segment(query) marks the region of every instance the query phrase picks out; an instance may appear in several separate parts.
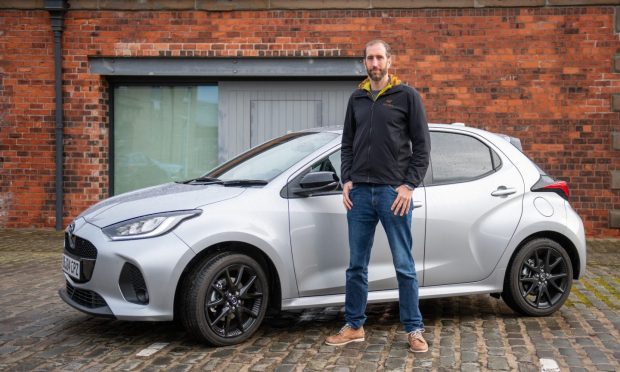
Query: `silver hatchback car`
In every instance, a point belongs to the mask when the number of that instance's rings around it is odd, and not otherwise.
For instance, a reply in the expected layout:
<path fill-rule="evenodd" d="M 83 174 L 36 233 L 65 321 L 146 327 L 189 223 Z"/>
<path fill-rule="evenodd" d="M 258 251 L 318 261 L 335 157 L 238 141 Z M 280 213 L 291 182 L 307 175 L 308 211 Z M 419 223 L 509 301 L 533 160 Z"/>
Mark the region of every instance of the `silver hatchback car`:
<path fill-rule="evenodd" d="M 179 318 L 191 334 L 213 345 L 229 345 L 244 341 L 258 329 L 268 309 L 294 309 L 344 304 L 345 270 L 348 264 L 347 226 L 339 179 L 341 130 L 334 127 L 287 134 L 254 148 L 197 179 L 151 187 L 109 198 L 84 211 L 67 227 L 62 265 L 67 285 L 58 292 L 66 303 L 86 313 L 125 320 L 166 321 Z M 553 180 L 522 153 L 518 139 L 460 125 L 430 125 L 432 147 L 431 162 L 423 185 L 413 193 L 413 251 L 422 298 L 454 296 L 486 293 L 501 297 L 514 311 L 531 316 L 545 316 L 559 309 L 569 295 L 572 282 L 585 272 L 586 246 L 582 221 L 567 201 L 569 192 L 565 182 Z M 385 233 L 379 224 L 369 267 L 369 303 L 398 301 L 397 282 Z"/>

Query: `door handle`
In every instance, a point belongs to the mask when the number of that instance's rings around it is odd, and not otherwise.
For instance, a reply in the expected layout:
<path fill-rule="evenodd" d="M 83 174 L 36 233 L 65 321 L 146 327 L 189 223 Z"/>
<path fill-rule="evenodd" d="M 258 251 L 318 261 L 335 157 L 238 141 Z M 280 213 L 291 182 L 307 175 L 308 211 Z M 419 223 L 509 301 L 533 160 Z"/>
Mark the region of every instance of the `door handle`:
<path fill-rule="evenodd" d="M 500 197 L 507 196 L 513 194 L 517 192 L 516 188 L 509 187 L 503 186 L 499 186 L 496 190 L 491 193 L 492 196 Z"/>
<path fill-rule="evenodd" d="M 413 201 L 413 209 L 422 207 L 423 205 L 424 204 L 420 201 Z"/>

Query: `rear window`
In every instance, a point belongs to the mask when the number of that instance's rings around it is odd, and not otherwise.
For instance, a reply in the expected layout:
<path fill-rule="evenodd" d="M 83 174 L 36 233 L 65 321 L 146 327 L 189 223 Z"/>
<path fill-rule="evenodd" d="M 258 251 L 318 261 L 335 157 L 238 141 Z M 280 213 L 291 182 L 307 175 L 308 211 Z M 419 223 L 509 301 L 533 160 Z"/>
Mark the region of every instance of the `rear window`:
<path fill-rule="evenodd" d="M 481 141 L 473 137 L 466 135 L 454 133 L 436 132 L 431 132 L 431 157 L 432 175 L 431 184 L 442 184 L 463 182 L 480 178 L 493 172 L 501 166 L 501 162 L 500 158 L 494 151 Z"/>

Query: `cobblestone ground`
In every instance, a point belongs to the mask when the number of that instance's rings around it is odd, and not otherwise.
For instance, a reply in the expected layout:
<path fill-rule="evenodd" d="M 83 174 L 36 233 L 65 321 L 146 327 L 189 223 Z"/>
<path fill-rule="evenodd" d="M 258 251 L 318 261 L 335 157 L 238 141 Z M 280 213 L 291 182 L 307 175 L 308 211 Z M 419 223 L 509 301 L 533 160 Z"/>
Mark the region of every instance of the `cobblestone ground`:
<path fill-rule="evenodd" d="M 284 313 L 268 319 L 252 339 L 234 347 L 213 348 L 193 341 L 177 323 L 125 322 L 91 317 L 72 309 L 60 300 L 56 292 L 65 282 L 60 270 L 61 234 L 49 231 L 15 230 L 0 230 L 0 370 L 148 370 L 180 371 L 193 369 L 204 370 L 286 371 L 318 370 L 351 371 L 399 370 L 511 370 L 540 371 L 540 358 L 553 358 L 563 370 L 620 371 L 620 260 L 620 240 L 589 240 L 588 272 L 576 283 L 567 304 L 553 316 L 542 318 L 520 317 L 510 311 L 502 301 L 483 295 L 420 301 L 431 349 L 427 353 L 415 355 L 407 352 L 405 334 L 400 330 L 397 304 L 372 305 L 368 307 L 367 341 L 338 348 L 323 345 L 324 338 L 343 324 L 343 308 L 326 308 Z M 166 343 L 165 347 L 151 356 L 137 356 L 138 352 L 155 343 Z"/>

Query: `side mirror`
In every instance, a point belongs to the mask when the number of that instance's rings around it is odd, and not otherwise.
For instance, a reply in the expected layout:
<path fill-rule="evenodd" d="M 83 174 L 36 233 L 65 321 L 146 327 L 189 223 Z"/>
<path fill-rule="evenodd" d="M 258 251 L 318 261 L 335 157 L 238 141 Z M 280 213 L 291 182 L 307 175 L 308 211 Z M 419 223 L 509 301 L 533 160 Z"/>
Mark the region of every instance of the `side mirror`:
<path fill-rule="evenodd" d="M 317 172 L 309 173 L 303 176 L 299 184 L 299 188 L 296 187 L 291 190 L 294 194 L 302 196 L 308 196 L 318 192 L 323 192 L 336 190 L 339 184 L 339 180 L 336 174 L 333 172 L 321 171 L 323 172 Z"/>

